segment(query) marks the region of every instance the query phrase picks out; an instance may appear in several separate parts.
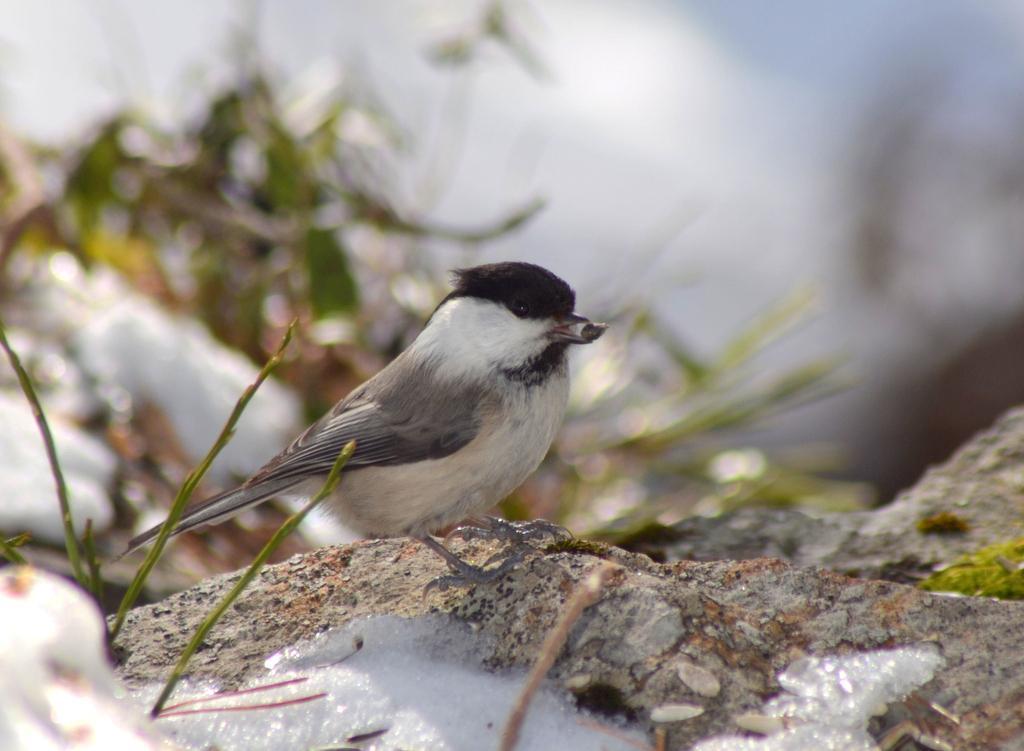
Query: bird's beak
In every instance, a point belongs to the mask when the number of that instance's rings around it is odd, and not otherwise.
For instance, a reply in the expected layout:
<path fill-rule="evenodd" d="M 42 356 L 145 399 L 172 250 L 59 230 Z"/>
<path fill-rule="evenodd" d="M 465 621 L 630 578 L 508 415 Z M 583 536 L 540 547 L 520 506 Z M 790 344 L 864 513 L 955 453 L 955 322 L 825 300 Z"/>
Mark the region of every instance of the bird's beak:
<path fill-rule="evenodd" d="M 588 344 L 599 338 L 607 328 L 607 324 L 601 323 L 594 323 L 585 317 L 574 313 L 570 313 L 556 317 L 556 325 L 549 330 L 548 337 L 555 341 L 578 344 Z M 576 325 L 580 327 L 578 331 L 574 330 Z"/>

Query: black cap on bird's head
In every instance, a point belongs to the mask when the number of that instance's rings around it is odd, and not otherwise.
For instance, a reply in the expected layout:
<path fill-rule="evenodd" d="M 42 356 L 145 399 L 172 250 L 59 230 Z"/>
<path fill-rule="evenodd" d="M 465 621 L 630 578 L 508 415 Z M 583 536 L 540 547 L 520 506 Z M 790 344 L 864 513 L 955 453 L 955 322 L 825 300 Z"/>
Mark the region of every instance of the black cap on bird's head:
<path fill-rule="evenodd" d="M 537 319 L 564 317 L 572 314 L 575 304 L 575 293 L 567 283 L 551 272 L 539 266 L 523 262 L 502 262 L 455 270 L 453 274 L 454 291 L 447 298 L 472 297 L 489 300 L 505 306 L 517 317 Z"/>
<path fill-rule="evenodd" d="M 541 266 L 523 262 L 501 262 L 453 270 L 453 289 L 440 303 L 428 321 L 448 302 L 466 298 L 486 301 L 502 307 L 524 321 L 553 321 L 544 336 L 552 342 L 568 344 L 585 344 L 597 340 L 607 327 L 603 324 L 592 323 L 586 318 L 574 313 L 575 293 L 565 281 Z M 578 332 L 573 328 L 579 325 L 583 326 Z"/>

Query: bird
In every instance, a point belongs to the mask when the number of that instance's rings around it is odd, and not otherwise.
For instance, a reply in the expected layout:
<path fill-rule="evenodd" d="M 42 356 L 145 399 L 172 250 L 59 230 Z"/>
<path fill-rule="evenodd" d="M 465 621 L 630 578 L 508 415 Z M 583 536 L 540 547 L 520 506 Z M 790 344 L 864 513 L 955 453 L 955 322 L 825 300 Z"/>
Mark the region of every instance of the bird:
<path fill-rule="evenodd" d="M 431 535 L 465 519 L 475 520 L 458 531 L 465 537 L 493 537 L 514 542 L 562 529 L 544 520 L 519 524 L 480 515 L 512 493 L 540 465 L 554 440 L 566 410 L 570 383 L 568 353 L 571 346 L 593 343 L 608 328 L 575 312 L 575 292 L 563 279 L 537 264 L 509 260 L 452 271 L 452 290 L 441 300 L 413 342 L 382 370 L 350 392 L 240 486 L 200 502 L 185 511 L 171 535 L 224 521 L 245 509 L 278 496 L 312 497 L 322 486 L 341 450 L 352 440 L 356 446 L 335 489 L 321 504 L 344 525 L 367 538 L 407 536 L 417 539 L 443 558 L 451 572 L 442 585 L 492 581 L 517 564 L 521 555 L 510 554 L 500 566 L 485 569 L 465 562 Z M 131 539 L 126 554 L 156 538 L 160 524 Z"/>

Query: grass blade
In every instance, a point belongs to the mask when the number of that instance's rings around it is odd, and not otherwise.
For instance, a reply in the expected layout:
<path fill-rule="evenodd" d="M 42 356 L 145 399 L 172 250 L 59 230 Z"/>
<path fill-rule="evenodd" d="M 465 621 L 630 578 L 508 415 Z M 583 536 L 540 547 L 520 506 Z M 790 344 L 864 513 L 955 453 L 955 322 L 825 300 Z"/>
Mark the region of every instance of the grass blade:
<path fill-rule="evenodd" d="M 101 574 L 99 562 L 95 546 L 92 525 L 92 519 L 87 519 L 82 541 L 84 555 L 89 571 L 89 589 L 98 603 L 103 603 L 104 584 Z"/>
<path fill-rule="evenodd" d="M 767 346 L 781 337 L 797 324 L 805 319 L 818 307 L 820 295 L 815 287 L 807 286 L 796 290 L 774 305 L 758 314 L 750 324 L 730 341 L 712 366 L 719 372 L 727 372 L 734 371 L 764 350 Z"/>
<path fill-rule="evenodd" d="M 340 453 L 322 487 L 312 499 L 298 512 L 289 517 L 266 544 L 234 586 L 206 616 L 181 655 L 151 711 L 151 715 L 155 717 L 159 715 L 181 677 L 191 657 L 201 644 L 210 630 L 257 575 L 269 557 L 284 539 L 289 535 L 314 507 L 334 490 L 340 478 L 340 472 L 355 450 L 355 441 L 350 441 Z"/>
<path fill-rule="evenodd" d="M 89 580 L 82 566 L 80 550 L 75 534 L 65 481 L 59 462 L 54 441 L 48 423 L 33 385 L 17 354 L 8 342 L 3 321 L 0 319 L 0 346 L 5 352 L 16 374 L 22 390 L 29 403 L 43 440 L 54 481 L 63 524 L 66 551 L 74 577 L 83 589 L 89 590 Z"/>
<path fill-rule="evenodd" d="M 153 545 L 137 572 L 119 606 L 110 634 L 111 642 L 117 636 L 130 609 L 136 601 L 150 573 L 182 515 L 193 493 L 214 460 L 233 435 L 237 422 L 256 391 L 281 361 L 284 352 L 291 340 L 296 323 L 292 321 L 275 353 L 261 369 L 255 381 L 247 387 L 239 399 L 216 441 L 199 465 L 189 474 L 177 495 Z"/>
<path fill-rule="evenodd" d="M 25 536 L 20 534 L 18 537 L 7 539 L 0 537 L 0 556 L 2 556 L 12 563 L 22 565 L 27 565 L 27 561 L 17 549 L 19 545 L 18 539 Z"/>

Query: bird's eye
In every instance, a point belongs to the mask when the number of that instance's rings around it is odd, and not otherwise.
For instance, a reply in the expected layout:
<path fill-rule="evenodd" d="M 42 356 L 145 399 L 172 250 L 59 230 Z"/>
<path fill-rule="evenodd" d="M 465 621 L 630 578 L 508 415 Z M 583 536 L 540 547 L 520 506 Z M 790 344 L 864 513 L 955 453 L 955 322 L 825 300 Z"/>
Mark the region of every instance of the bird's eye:
<path fill-rule="evenodd" d="M 516 316 L 520 318 L 526 317 L 529 313 L 529 306 L 524 300 L 516 299 L 509 304 L 510 311 Z"/>

